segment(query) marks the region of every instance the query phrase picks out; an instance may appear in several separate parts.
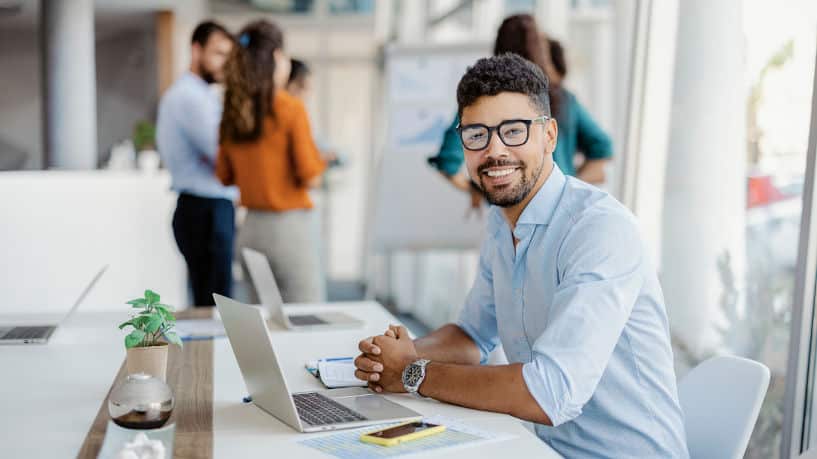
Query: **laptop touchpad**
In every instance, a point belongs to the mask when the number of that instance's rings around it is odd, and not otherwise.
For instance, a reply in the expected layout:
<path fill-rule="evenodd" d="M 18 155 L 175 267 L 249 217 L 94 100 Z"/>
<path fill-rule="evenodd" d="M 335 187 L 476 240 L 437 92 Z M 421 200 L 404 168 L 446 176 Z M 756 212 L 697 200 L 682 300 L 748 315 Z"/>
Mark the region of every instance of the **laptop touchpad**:
<path fill-rule="evenodd" d="M 372 394 L 353 397 L 335 398 L 336 401 L 361 414 L 370 419 L 386 419 L 417 415 L 416 413 L 379 395 Z"/>
<path fill-rule="evenodd" d="M 318 317 L 314 315 L 288 315 L 287 317 L 291 324 L 296 326 L 317 325 L 326 324 L 326 322 Z"/>

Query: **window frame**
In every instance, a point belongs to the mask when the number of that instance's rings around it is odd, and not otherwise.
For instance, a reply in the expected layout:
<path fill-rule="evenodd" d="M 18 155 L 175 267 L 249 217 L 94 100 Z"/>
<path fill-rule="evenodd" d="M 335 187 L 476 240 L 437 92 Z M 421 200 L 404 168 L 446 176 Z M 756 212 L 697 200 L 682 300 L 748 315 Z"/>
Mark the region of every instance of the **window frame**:
<path fill-rule="evenodd" d="M 817 323 L 815 319 L 815 288 L 817 284 L 817 200 L 815 200 L 815 165 L 817 145 L 817 55 L 816 53 L 812 98 L 812 105 L 806 166 L 800 234 L 789 346 L 789 359 L 787 369 L 784 414 L 781 443 L 781 458 L 817 459 L 817 438 L 813 439 L 815 443 L 811 450 L 802 451 L 807 441 L 809 423 L 817 421 L 811 408 L 814 403 L 815 375 L 817 348 Z"/>

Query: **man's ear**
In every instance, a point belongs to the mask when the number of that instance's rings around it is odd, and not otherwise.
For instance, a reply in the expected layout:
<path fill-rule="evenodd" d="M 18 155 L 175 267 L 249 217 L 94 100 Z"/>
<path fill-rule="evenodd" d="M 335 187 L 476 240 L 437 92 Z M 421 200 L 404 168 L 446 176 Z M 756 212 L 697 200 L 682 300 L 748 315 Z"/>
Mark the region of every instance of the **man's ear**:
<path fill-rule="evenodd" d="M 550 118 L 550 119 L 546 128 L 547 139 L 551 144 L 550 153 L 554 153 L 558 138 L 558 124 L 554 118 Z"/>

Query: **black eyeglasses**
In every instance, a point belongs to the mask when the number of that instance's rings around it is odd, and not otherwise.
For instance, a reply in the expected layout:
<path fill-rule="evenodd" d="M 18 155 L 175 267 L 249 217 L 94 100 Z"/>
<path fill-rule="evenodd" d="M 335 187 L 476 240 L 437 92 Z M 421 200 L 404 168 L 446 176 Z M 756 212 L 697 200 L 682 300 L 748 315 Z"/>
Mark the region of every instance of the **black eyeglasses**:
<path fill-rule="evenodd" d="M 484 124 L 471 124 L 457 127 L 463 147 L 468 150 L 477 151 L 485 149 L 490 142 L 493 131 L 496 131 L 498 136 L 504 145 L 510 147 L 514 147 L 523 145 L 528 141 L 531 123 L 544 123 L 552 117 L 544 115 L 537 118 L 531 119 L 518 119 L 506 120 L 495 126 L 488 126 Z"/>

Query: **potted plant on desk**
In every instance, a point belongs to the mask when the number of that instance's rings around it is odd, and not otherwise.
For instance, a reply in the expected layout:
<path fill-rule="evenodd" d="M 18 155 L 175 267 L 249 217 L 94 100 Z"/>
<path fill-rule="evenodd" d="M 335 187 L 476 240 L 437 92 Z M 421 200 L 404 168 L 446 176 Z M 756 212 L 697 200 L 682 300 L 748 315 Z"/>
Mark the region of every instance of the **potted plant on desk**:
<path fill-rule="evenodd" d="M 146 290 L 143 297 L 126 302 L 139 311 L 134 313 L 129 320 L 119 325 L 120 330 L 129 326 L 134 329 L 126 336 L 124 340 L 127 351 L 126 366 L 128 374 L 143 373 L 150 374 L 165 382 L 168 350 L 168 343 L 175 344 L 181 347 L 182 343 L 178 335 L 173 331 L 176 319 L 173 313 L 173 307 L 159 303 L 160 295 L 150 290 Z"/>

